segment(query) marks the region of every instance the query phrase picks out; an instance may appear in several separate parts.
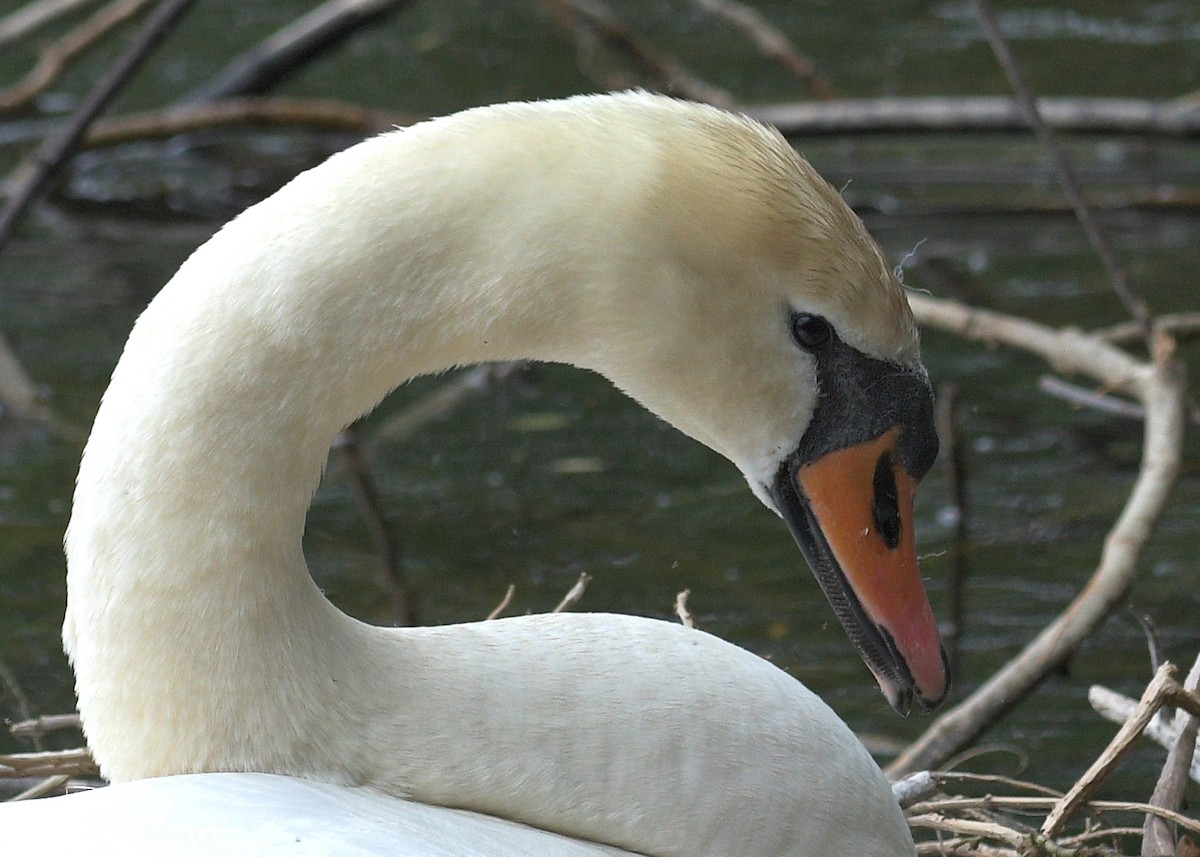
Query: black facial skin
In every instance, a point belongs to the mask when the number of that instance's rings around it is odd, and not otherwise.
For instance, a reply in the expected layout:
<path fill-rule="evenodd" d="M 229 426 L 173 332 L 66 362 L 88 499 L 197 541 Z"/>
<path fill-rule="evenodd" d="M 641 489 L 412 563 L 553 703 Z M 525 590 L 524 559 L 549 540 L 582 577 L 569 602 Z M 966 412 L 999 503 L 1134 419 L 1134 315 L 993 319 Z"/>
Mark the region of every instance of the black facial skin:
<path fill-rule="evenodd" d="M 792 457 L 796 465 L 803 466 L 831 452 L 875 439 L 894 427 L 901 426 L 900 447 L 901 465 L 910 476 L 920 480 L 933 465 L 938 453 L 938 439 L 934 422 L 932 388 L 923 373 L 865 355 L 842 341 L 827 323 L 828 338 L 814 347 L 799 346 L 813 355 L 817 363 L 818 401 L 810 424 Z M 793 321 L 794 337 L 799 329 L 812 328 L 812 322 Z M 797 314 L 800 319 L 820 319 L 816 316 Z"/>
<path fill-rule="evenodd" d="M 923 373 L 865 355 L 842 341 L 830 325 L 818 316 L 796 313 L 792 317 L 792 337 L 797 346 L 814 356 L 817 367 L 818 398 L 813 417 L 795 451 L 782 463 L 769 492 L 853 644 L 876 673 L 891 680 L 901 695 L 888 700 L 899 714 L 907 714 L 914 701 L 922 711 L 935 707 L 941 700 L 926 700 L 915 693 L 915 681 L 888 632 L 871 622 L 841 570 L 806 498 L 801 495 L 796 477 L 799 469 L 827 454 L 874 440 L 899 426 L 899 461 L 905 472 L 918 480 L 928 472 L 938 453 L 938 440 L 934 423 L 932 388 Z M 874 520 L 888 547 L 894 549 L 900 538 L 898 494 L 890 456 L 880 458 L 874 477 Z"/>

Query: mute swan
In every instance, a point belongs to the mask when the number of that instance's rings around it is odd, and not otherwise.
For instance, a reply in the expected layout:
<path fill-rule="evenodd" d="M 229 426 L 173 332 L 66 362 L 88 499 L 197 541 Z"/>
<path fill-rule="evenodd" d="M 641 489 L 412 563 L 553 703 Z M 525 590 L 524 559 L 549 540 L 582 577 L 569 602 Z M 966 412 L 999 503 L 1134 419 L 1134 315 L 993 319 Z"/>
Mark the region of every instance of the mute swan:
<path fill-rule="evenodd" d="M 787 522 L 848 633 L 895 709 L 935 706 L 949 686 L 938 634 L 920 578 L 913 539 L 912 494 L 937 453 L 929 390 L 913 320 L 896 280 L 858 219 L 776 132 L 744 118 L 642 92 L 475 109 L 368 140 L 328 160 L 232 221 L 189 259 L 138 320 L 105 394 L 81 465 L 67 539 L 68 599 L 64 630 L 87 739 L 108 780 L 111 789 L 0 810 L 5 835 L 38 825 L 38 844 L 71 838 L 95 850 L 107 835 L 128 852 L 172 840 L 171 852 L 253 853 L 285 846 L 334 853 L 541 855 L 606 854 L 688 855 L 913 855 L 913 843 L 883 775 L 850 731 L 811 691 L 763 660 L 702 632 L 648 619 L 603 614 L 539 615 L 454 626 L 401 629 L 367 626 L 334 609 L 313 583 L 299 548 L 306 512 L 335 433 L 406 379 L 459 364 L 530 357 L 589 367 L 739 467 L 756 495 Z"/>

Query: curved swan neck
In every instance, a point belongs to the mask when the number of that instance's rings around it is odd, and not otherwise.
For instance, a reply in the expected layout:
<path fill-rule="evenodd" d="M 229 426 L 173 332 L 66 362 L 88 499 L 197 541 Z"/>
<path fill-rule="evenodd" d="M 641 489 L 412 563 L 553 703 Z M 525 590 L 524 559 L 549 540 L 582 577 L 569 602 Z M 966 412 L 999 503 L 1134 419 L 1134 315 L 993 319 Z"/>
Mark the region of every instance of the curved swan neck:
<path fill-rule="evenodd" d="M 802 686 L 758 658 L 699 632 L 625 616 L 549 616 L 431 629 L 373 629 L 338 612 L 312 583 L 300 549 L 305 514 L 335 433 L 409 378 L 465 363 L 526 357 L 567 362 L 601 371 L 662 416 L 737 461 L 721 440 L 774 454 L 814 394 L 785 332 L 789 299 L 776 286 L 760 226 L 790 230 L 737 173 L 692 188 L 686 178 L 727 169 L 730 145 L 793 156 L 765 129 L 711 110 L 645 95 L 550 103 L 474 111 L 367 141 L 329 160 L 230 223 L 189 259 L 137 322 L 101 405 L 81 466 L 67 539 L 68 600 L 63 639 L 75 669 L 84 731 L 105 776 L 118 780 L 196 771 L 267 771 L 372 787 L 429 802 L 473 809 L 652 855 L 821 854 L 820 843 L 846 842 L 845 853 L 910 854 L 906 828 L 881 774 L 844 724 Z M 749 258 L 761 283 L 752 310 L 740 307 L 750 289 L 692 289 L 694 278 L 733 279 L 727 258 Z M 874 256 L 841 252 L 819 262 L 846 282 L 880 277 Z M 839 799 L 849 793 L 871 821 L 843 833 Z M 790 186 L 796 165 L 787 159 L 780 177 L 757 161 L 757 184 Z M 778 420 L 746 420 L 752 404 L 778 400 Z M 721 408 L 708 406 L 714 378 L 724 379 Z M 804 223 L 819 244 L 829 226 Z M 731 791 L 708 788 L 732 777 Z M 676 152 L 683 138 L 700 146 Z"/>
<path fill-rule="evenodd" d="M 152 736 L 169 771 L 275 764 L 280 742 L 249 717 L 194 704 L 201 695 L 254 707 L 286 736 L 297 704 L 318 711 L 347 687 L 320 686 L 310 676 L 364 674 L 365 629 L 330 606 L 311 581 L 300 550 L 305 514 L 336 431 L 373 407 L 388 391 L 414 376 L 477 361 L 533 357 L 601 367 L 623 358 L 617 317 L 630 306 L 628 290 L 648 265 L 639 199 L 655 181 L 643 173 L 660 162 L 665 144 L 649 133 L 626 146 L 595 147 L 572 123 L 527 122 L 520 107 L 504 125 L 504 146 L 524 156 L 502 160 L 488 156 L 498 131 L 470 115 L 375 138 L 330 159 L 231 222 L 188 260 L 137 322 L 103 401 L 81 465 L 68 539 L 68 607 L 63 636 L 73 661 L 87 734 L 108 777 L 140 776 L 112 746 L 139 732 Z M 202 653 L 209 662 L 185 683 L 173 658 L 147 659 L 144 652 L 180 649 Z M 189 757 L 188 733 L 211 736 Z M 156 747 L 147 745 L 138 762 L 154 768 Z M 451 169 L 440 154 L 452 143 L 459 151 Z M 157 712 L 135 700 L 156 698 Z"/>

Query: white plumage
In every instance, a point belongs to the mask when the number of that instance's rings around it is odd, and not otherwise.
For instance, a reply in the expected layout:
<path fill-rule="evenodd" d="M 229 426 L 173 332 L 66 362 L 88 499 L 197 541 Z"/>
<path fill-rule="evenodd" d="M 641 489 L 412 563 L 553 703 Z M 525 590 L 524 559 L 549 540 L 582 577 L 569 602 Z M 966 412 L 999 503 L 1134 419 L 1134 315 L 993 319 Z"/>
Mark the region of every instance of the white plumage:
<path fill-rule="evenodd" d="M 919 367 L 915 326 L 888 266 L 847 207 L 773 131 L 720 111 L 641 93 L 479 109 L 372 139 L 332 158 L 231 222 L 185 264 L 138 321 L 98 414 L 81 467 L 67 542 L 69 598 L 63 637 L 75 668 L 85 732 L 105 776 L 119 784 L 99 792 L 0 809 L 4 839 L 135 854 L 595 855 L 634 852 L 669 857 L 848 855 L 895 857 L 914 853 L 905 822 L 880 771 L 844 723 L 806 688 L 764 660 L 701 632 L 647 619 L 595 614 L 539 616 L 434 628 L 378 629 L 344 616 L 314 586 L 299 549 L 306 511 L 334 434 L 408 378 L 465 363 L 526 357 L 566 362 L 600 371 L 651 409 L 735 462 L 759 496 L 807 427 L 818 394 L 812 359 L 787 336 L 790 310 L 820 313 L 854 349 L 903 367 Z"/>

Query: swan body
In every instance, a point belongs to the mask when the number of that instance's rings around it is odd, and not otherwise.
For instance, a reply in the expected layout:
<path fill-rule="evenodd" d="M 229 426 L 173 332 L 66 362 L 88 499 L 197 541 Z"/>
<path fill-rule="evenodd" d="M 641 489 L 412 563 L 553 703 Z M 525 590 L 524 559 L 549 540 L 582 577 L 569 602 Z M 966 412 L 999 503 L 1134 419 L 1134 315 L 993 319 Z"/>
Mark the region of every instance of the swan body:
<path fill-rule="evenodd" d="M 185 775 L 135 781 L 55 799 L 27 801 L 2 807 L 6 840 L 19 854 L 27 844 L 31 854 L 120 854 L 126 857 L 212 857 L 216 855 L 314 857 L 451 857 L 619 857 L 632 852 L 578 840 L 486 815 L 400 800 L 374 791 L 269 774 L 214 773 Z M 26 830 L 30 835 L 27 842 L 11 835 Z M 65 808 L 70 808 L 70 824 L 62 824 Z"/>
<path fill-rule="evenodd" d="M 232 221 L 189 259 L 138 320 L 104 397 L 81 464 L 67 540 L 68 600 L 64 630 L 86 736 L 112 792 L 50 801 L 63 816 L 193 793 L 202 799 L 195 822 L 237 827 L 242 809 L 223 808 L 217 793 L 264 795 L 253 815 L 264 823 L 293 796 L 333 818 L 347 810 L 396 825 L 387 854 L 443 854 L 418 828 L 466 821 L 447 853 L 571 855 L 615 848 L 655 856 L 912 855 L 909 833 L 882 773 L 843 722 L 812 692 L 762 659 L 701 632 L 654 620 L 601 614 L 543 615 L 431 628 L 379 628 L 353 620 L 332 606 L 312 583 L 300 547 L 306 512 L 335 433 L 408 378 L 467 363 L 532 357 L 591 368 L 740 468 L 757 496 L 786 519 L 851 637 L 895 708 L 930 707 L 946 693 L 947 675 L 912 544 L 911 494 L 936 453 L 928 382 L 919 360 L 916 329 L 899 285 L 858 219 L 773 130 L 723 112 L 640 92 L 481 108 L 371 139 L 333 157 Z M 478 827 L 522 834 L 479 846 Z M 20 816 L 0 807 L 0 826 Z"/>

